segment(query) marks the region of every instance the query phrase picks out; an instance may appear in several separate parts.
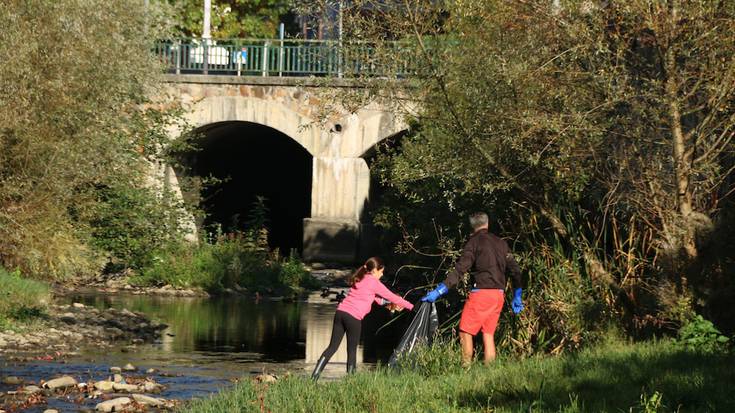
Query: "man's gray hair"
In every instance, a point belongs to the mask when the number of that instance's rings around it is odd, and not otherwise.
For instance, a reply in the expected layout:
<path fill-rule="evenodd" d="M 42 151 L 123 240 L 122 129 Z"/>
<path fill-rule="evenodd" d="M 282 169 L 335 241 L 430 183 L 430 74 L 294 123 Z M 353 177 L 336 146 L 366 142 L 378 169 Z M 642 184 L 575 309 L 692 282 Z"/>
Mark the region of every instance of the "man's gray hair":
<path fill-rule="evenodd" d="M 474 231 L 480 227 L 489 223 L 489 219 L 487 214 L 483 212 L 477 212 L 470 215 L 469 220 L 470 224 Z"/>

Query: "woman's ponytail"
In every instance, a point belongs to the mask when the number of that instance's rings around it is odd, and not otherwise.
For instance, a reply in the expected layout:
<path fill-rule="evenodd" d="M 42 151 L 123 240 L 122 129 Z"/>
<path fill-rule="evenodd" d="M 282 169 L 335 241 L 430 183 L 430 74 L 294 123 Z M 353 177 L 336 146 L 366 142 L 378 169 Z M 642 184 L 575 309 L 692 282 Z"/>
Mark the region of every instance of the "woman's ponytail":
<path fill-rule="evenodd" d="M 358 268 L 352 276 L 350 284 L 353 286 L 362 280 L 366 274 L 384 268 L 383 261 L 378 257 L 370 257 L 365 263 L 365 264 Z"/>

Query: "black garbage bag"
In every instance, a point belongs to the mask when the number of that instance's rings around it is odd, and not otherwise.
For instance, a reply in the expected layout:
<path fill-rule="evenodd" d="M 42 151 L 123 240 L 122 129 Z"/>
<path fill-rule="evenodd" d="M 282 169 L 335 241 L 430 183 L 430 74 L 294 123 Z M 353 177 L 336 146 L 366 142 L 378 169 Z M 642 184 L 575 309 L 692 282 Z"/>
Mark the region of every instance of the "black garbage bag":
<path fill-rule="evenodd" d="M 430 344 L 438 327 L 438 319 L 436 307 L 434 303 L 422 302 L 413 320 L 404 334 L 389 360 L 388 365 L 394 368 L 399 358 L 410 353 L 418 346 Z"/>

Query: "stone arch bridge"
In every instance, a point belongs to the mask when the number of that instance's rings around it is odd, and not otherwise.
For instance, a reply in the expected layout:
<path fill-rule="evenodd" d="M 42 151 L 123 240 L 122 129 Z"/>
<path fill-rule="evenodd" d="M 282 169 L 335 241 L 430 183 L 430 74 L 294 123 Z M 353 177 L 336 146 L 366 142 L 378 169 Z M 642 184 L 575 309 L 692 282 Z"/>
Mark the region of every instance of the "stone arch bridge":
<path fill-rule="evenodd" d="M 377 144 L 406 130 L 406 124 L 388 108 L 375 103 L 354 113 L 333 104 L 325 106 L 325 97 L 338 88 L 351 87 L 348 82 L 337 79 L 326 88 L 321 81 L 308 78 L 178 75 L 166 75 L 167 93 L 182 103 L 187 110 L 186 118 L 202 138 L 203 144 L 200 152 L 191 156 L 191 170 L 202 176 L 211 175 L 228 182 L 211 193 L 203 194 L 205 206 L 214 218 L 209 223 L 231 228 L 241 225 L 255 197 L 262 195 L 268 200 L 274 236 L 281 238 L 271 245 L 301 250 L 305 259 L 312 261 L 353 262 L 369 253 L 366 247 L 366 228 L 361 222 L 370 199 L 371 183 L 368 157 Z M 179 191 L 182 173 L 167 165 L 163 173 L 170 188 Z M 326 107 L 332 108 L 325 123 L 320 115 Z M 180 138 L 181 131 L 171 130 L 172 139 Z"/>

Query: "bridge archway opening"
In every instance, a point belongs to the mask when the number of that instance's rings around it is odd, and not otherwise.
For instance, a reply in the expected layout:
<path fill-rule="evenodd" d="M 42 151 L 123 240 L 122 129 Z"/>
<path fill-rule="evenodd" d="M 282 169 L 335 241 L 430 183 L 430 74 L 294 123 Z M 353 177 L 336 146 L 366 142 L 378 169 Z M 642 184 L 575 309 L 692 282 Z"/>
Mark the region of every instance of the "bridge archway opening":
<path fill-rule="evenodd" d="M 312 155 L 295 140 L 275 129 L 255 123 L 238 121 L 227 121 L 203 126 L 197 130 L 197 149 L 186 154 L 183 159 L 191 174 L 201 178 L 213 177 L 218 182 L 203 187 L 200 192 L 200 205 L 207 215 L 199 223 L 200 228 L 206 231 L 212 231 L 219 227 L 225 233 L 242 231 L 247 221 L 253 214 L 257 197 L 263 197 L 268 211 L 267 216 L 269 235 L 268 240 L 270 248 L 279 248 L 282 254 L 288 254 L 290 250 L 295 249 L 301 252 L 303 248 L 303 220 L 311 215 L 312 173 Z"/>

